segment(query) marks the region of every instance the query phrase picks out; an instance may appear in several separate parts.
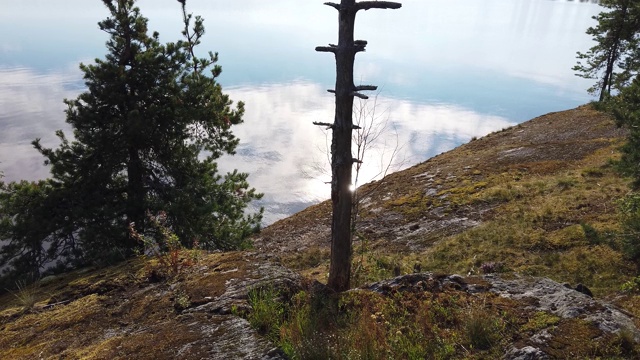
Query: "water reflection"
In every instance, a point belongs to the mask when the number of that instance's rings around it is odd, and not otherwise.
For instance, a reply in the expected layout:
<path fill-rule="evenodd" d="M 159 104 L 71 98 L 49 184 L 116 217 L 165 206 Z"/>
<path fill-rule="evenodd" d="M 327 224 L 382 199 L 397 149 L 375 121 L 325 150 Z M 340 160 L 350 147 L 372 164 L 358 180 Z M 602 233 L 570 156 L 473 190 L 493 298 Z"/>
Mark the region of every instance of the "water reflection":
<path fill-rule="evenodd" d="M 226 171 L 236 168 L 250 173 L 250 183 L 266 195 L 260 204 L 267 208 L 265 223 L 270 223 L 329 197 L 329 164 L 327 159 L 328 135 L 319 127 L 312 125 L 312 121 L 330 121 L 333 116 L 333 98 L 320 84 L 298 81 L 293 83 L 231 88 L 227 90 L 233 99 L 240 99 L 246 102 L 245 123 L 237 127 L 235 132 L 242 141 L 235 156 L 220 159 L 220 169 Z M 48 169 L 42 165 L 43 158 L 29 144 L 34 138 L 41 137 L 45 146 L 57 146 L 54 130 L 65 128 L 62 99 L 74 97 L 79 93 L 77 72 L 42 74 L 23 68 L 0 70 L 0 122 L 4 125 L 0 136 L 0 166 L 8 181 L 23 179 L 33 180 L 48 177 Z M 377 100 L 377 110 L 388 122 L 388 129 L 368 153 L 362 175 L 362 182 L 371 180 L 381 172 L 381 165 L 390 162 L 390 150 L 398 144 L 399 152 L 393 159 L 392 170 L 398 170 L 451 148 L 469 139 L 514 124 L 506 118 L 481 114 L 457 106 L 444 104 L 424 104 L 385 97 L 383 93 Z"/>
<path fill-rule="evenodd" d="M 64 106 L 62 99 L 76 96 L 78 92 L 78 72 L 75 68 L 66 72 L 58 72 L 41 74 L 25 68 L 0 68 L 0 170 L 4 172 L 5 180 L 11 181 L 21 179 L 34 180 L 47 177 L 49 173 L 47 168 L 42 165 L 43 159 L 33 148 L 30 142 L 37 138 L 41 138 L 46 146 L 56 145 L 55 131 L 62 128 L 67 129 L 64 119 Z"/>
<path fill-rule="evenodd" d="M 241 99 L 247 103 L 245 122 L 234 131 L 243 140 L 236 156 L 222 159 L 220 165 L 222 169 L 238 168 L 250 173 L 250 183 L 266 195 L 262 203 L 267 209 L 265 223 L 270 223 L 329 197 L 330 186 L 325 183 L 330 180 L 328 154 L 328 134 L 318 127 L 313 125 L 312 121 L 330 121 L 333 117 L 333 97 L 318 84 L 300 81 L 295 83 L 267 85 L 256 88 L 248 87 L 229 89 L 232 98 Z M 513 125 L 512 121 L 502 117 L 482 114 L 450 104 L 424 104 L 386 97 L 379 95 L 376 106 L 381 121 L 388 121 L 387 129 L 367 154 L 361 176 L 362 183 L 372 180 L 392 161 L 392 170 L 398 170 L 450 149 L 476 136 L 482 136 L 492 131 Z M 397 144 L 398 153 L 393 158 L 389 157 Z"/>
<path fill-rule="evenodd" d="M 574 107 L 590 100 L 585 93 L 591 81 L 574 77 L 575 51 L 586 51 L 592 44 L 584 29 L 595 24 L 591 17 L 600 11 L 600 7 L 584 1 L 514 0 L 404 0 L 402 10 L 390 12 L 368 12 L 357 20 L 356 37 L 370 41 L 367 51 L 356 58 L 356 82 L 377 84 L 383 88 L 377 106 L 388 118 L 390 128 L 386 136 L 365 161 L 363 182 L 380 172 L 380 159 L 389 155 L 389 145 L 402 147 L 394 162 L 394 170 L 410 165 L 465 142 L 470 138 L 549 112 Z M 313 47 L 337 40 L 336 12 L 320 1 L 279 0 L 265 1 L 190 0 L 191 11 L 204 17 L 208 32 L 201 48 L 219 51 L 224 72 L 219 80 L 233 99 L 246 101 L 246 123 L 235 130 L 242 142 L 236 157 L 221 159 L 221 168 L 249 171 L 251 184 L 266 194 L 267 224 L 329 196 L 327 168 L 327 140 L 321 128 L 311 125 L 313 121 L 330 122 L 333 117 L 333 97 L 324 91 L 333 85 L 335 67 L 332 56 L 314 53 Z M 83 88 L 77 63 L 104 56 L 106 35 L 95 26 L 107 13 L 99 0 L 34 0 L 6 2 L 0 15 L 0 168 L 9 180 L 33 180 L 49 176 L 40 156 L 29 143 L 39 136 L 45 146 L 57 146 L 54 130 L 65 128 L 62 98 L 74 98 Z M 160 32 L 162 41 L 175 41 L 182 22 L 176 0 L 139 0 L 138 5 L 150 21 L 150 28 Z"/>

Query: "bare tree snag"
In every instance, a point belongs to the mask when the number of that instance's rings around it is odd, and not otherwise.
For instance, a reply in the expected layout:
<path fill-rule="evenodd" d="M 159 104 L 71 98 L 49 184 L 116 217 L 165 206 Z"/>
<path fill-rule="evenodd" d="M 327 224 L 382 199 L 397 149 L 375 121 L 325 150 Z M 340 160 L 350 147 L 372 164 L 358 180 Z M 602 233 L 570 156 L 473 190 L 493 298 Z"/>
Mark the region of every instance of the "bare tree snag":
<path fill-rule="evenodd" d="M 377 86 L 369 85 L 354 86 L 353 75 L 354 62 L 356 53 L 364 51 L 367 44 L 365 40 L 354 40 L 354 30 L 356 14 L 359 10 L 380 9 L 397 9 L 401 7 L 400 3 L 384 1 L 369 1 L 341 0 L 340 4 L 329 2 L 323 3 L 339 11 L 339 38 L 338 45 L 320 46 L 316 47 L 317 52 L 331 52 L 335 54 L 336 64 L 336 82 L 335 91 L 329 91 L 335 93 L 335 117 L 332 125 L 331 164 L 332 171 L 331 194 L 333 208 L 331 238 L 331 261 L 328 287 L 337 293 L 350 289 L 351 257 L 352 253 L 351 234 L 352 204 L 352 195 L 350 187 L 352 182 L 352 166 L 354 162 L 359 160 L 353 158 L 351 150 L 352 132 L 354 128 L 352 116 L 354 96 L 365 99 L 368 97 L 358 92 L 364 90 L 376 90 Z"/>

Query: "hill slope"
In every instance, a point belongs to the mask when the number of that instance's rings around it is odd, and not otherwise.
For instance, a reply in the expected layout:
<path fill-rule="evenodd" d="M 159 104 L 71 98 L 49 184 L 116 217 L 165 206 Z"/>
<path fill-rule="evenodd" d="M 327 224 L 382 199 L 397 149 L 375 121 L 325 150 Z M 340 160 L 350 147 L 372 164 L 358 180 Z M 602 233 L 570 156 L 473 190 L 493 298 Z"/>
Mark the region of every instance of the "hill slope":
<path fill-rule="evenodd" d="M 360 274 L 356 272 L 356 282 L 362 283 L 395 273 L 412 272 L 414 268 L 451 273 L 478 273 L 483 264 L 493 262 L 507 271 L 550 277 L 554 280 L 588 284 L 600 295 L 615 289 L 635 270 L 616 250 L 616 240 L 608 234 L 617 229 L 616 201 L 629 191 L 626 179 L 620 179 L 610 161 L 618 157 L 618 148 L 624 140 L 624 131 L 616 127 L 610 118 L 587 105 L 567 111 L 551 113 L 473 141 L 400 172 L 391 174 L 381 181 L 363 186 L 359 190 L 361 201 L 354 258 L 356 269 L 364 269 Z M 330 232 L 330 202 L 324 202 L 280 221 L 265 229 L 255 241 L 255 247 L 265 252 L 279 254 L 284 263 L 322 280 L 326 277 Z"/>
<path fill-rule="evenodd" d="M 616 158 L 625 134 L 609 118 L 585 105 L 576 109 L 549 114 L 471 142 L 374 183 L 362 186 L 354 263 L 354 285 L 360 287 L 340 297 L 340 314 L 326 314 L 326 305 L 314 309 L 310 295 L 323 287 L 307 278 L 325 280 L 328 272 L 330 212 L 329 201 L 313 206 L 263 230 L 254 240 L 255 249 L 249 252 L 200 254 L 196 260 L 190 252 L 180 255 L 192 263 L 174 275 L 157 259 L 138 258 L 107 269 L 85 269 L 44 279 L 18 293 L 0 295 L 0 358 L 14 359 L 135 359 L 286 359 L 280 348 L 295 349 L 302 358 L 311 351 L 324 351 L 315 358 L 452 358 L 456 359 L 629 358 L 638 355 L 640 296 L 618 292 L 620 285 L 636 273 L 634 266 L 623 258 L 617 241 L 616 201 L 628 192 L 627 182 L 616 174 L 609 161 Z M 249 314 L 259 314 L 277 328 L 252 327 L 241 316 L 252 318 Z M 572 290 L 578 282 L 589 287 L 596 296 L 591 296 Z M 276 289 L 276 298 L 259 300 L 262 289 Z M 334 317 L 340 319 L 324 329 L 322 319 Z"/>

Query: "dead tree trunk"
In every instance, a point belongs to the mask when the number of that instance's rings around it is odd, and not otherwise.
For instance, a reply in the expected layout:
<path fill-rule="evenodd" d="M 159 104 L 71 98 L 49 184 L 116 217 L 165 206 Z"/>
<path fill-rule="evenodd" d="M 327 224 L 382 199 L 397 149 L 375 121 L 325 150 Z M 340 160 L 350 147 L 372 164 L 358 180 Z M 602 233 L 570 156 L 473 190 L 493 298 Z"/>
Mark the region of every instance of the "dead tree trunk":
<path fill-rule="evenodd" d="M 335 93 L 335 116 L 333 124 L 315 123 L 319 125 L 330 126 L 333 131 L 331 149 L 331 166 L 332 170 L 331 197 L 333 208 L 331 236 L 331 260 L 328 287 L 337 292 L 341 292 L 349 289 L 350 281 L 352 246 L 351 242 L 352 194 L 350 188 L 352 177 L 352 163 L 358 159 L 353 159 L 351 150 L 352 132 L 354 128 L 352 119 L 353 103 L 354 96 L 366 99 L 368 97 L 358 92 L 364 90 L 377 90 L 376 86 L 369 85 L 355 86 L 353 80 L 353 73 L 355 54 L 365 50 L 367 42 L 363 40 L 354 40 L 354 28 L 356 15 L 359 10 L 380 9 L 397 9 L 401 7 L 400 3 L 384 1 L 369 1 L 341 0 L 340 4 L 328 2 L 324 4 L 335 8 L 339 13 L 339 38 L 338 45 L 320 46 L 315 48 L 317 52 L 334 52 L 336 61 L 336 82 L 335 89 L 328 92 Z"/>

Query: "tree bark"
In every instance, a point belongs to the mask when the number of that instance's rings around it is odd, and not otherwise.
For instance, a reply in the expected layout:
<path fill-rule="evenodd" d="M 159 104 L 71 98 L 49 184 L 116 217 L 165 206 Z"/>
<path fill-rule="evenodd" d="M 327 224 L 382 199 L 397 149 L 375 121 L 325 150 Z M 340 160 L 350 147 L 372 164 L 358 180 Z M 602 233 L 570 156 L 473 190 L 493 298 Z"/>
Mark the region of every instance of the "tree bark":
<path fill-rule="evenodd" d="M 401 4 L 383 1 L 379 2 L 371 1 L 366 1 L 358 3 L 354 0 L 341 0 L 341 4 L 331 3 L 324 3 L 338 10 L 339 14 L 339 40 L 337 45 L 317 47 L 317 51 L 334 53 L 336 60 L 336 83 L 335 90 L 331 91 L 335 93 L 335 117 L 332 126 L 331 164 L 332 170 L 331 197 L 333 209 L 331 235 L 331 260 L 328 287 L 337 293 L 350 289 L 352 242 L 351 244 L 352 194 L 350 187 L 352 182 L 352 168 L 353 160 L 351 146 L 353 123 L 353 96 L 364 97 L 358 90 L 370 90 L 376 87 L 369 85 L 356 87 L 353 82 L 353 73 L 355 56 L 357 52 L 364 51 L 366 41 L 354 41 L 354 31 L 356 14 L 360 10 L 366 10 L 374 8 L 400 8 Z"/>
<path fill-rule="evenodd" d="M 128 223 L 134 223 L 136 229 L 140 234 L 144 233 L 145 207 L 144 165 L 140 156 L 138 142 L 140 137 L 139 130 L 141 126 L 137 123 L 140 119 L 131 117 L 131 112 L 135 106 L 135 93 L 130 87 L 125 85 L 128 81 L 123 80 L 121 91 L 126 95 L 126 103 L 120 107 L 120 115 L 124 122 L 127 151 L 127 159 L 126 163 L 127 173 L 127 182 L 126 217 Z M 123 35 L 125 43 L 119 61 L 124 77 L 129 77 L 127 68 L 135 66 L 134 61 L 135 55 L 132 48 L 132 39 L 131 28 L 133 24 L 126 23 L 124 27 L 124 31 Z M 124 240 L 124 248 L 129 249 L 133 249 L 139 245 L 132 241 Z M 118 12 L 126 12 L 126 7 L 121 0 L 118 0 Z"/>
<path fill-rule="evenodd" d="M 620 59 L 620 47 L 624 36 L 626 19 L 628 15 L 628 4 L 625 2 L 620 10 L 621 14 L 621 18 L 619 19 L 619 23 L 614 32 L 610 35 L 612 38 L 611 42 L 612 46 L 608 51 L 607 62 L 601 90 L 599 98 L 599 101 L 604 101 L 605 95 L 610 95 L 611 88 L 613 80 L 613 73 L 616 65 Z"/>
<path fill-rule="evenodd" d="M 128 180 L 127 193 L 127 217 L 129 223 L 135 223 L 136 230 L 140 233 L 144 233 L 145 207 L 145 200 L 144 177 L 143 179 L 144 172 L 143 165 L 135 145 L 130 144 L 128 150 L 129 156 L 127 164 L 127 176 Z M 135 247 L 135 242 L 132 246 L 128 246 L 132 248 Z"/>
<path fill-rule="evenodd" d="M 354 88 L 353 79 L 353 72 L 355 56 L 354 39 L 354 30 L 356 11 L 353 6 L 356 0 L 343 0 L 339 12 L 339 38 L 336 55 L 335 115 L 331 150 L 332 168 L 331 198 L 333 206 L 332 223 L 331 261 L 328 285 L 333 291 L 340 292 L 349 289 L 350 284 L 351 256 L 352 251 L 350 231 L 350 224 L 352 205 L 352 195 L 350 190 L 352 163 L 351 141 L 352 135 L 352 116 L 353 98 L 351 94 Z"/>

